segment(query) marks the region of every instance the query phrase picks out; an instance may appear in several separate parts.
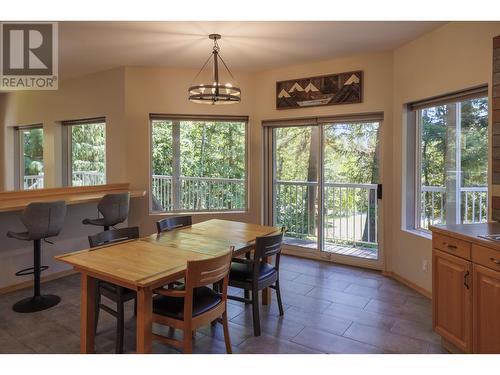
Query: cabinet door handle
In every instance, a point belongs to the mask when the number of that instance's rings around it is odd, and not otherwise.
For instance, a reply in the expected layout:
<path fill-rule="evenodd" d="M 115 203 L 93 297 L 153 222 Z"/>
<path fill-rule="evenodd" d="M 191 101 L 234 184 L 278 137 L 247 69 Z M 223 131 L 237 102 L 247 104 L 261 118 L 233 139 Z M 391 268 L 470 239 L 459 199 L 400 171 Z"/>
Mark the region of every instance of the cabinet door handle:
<path fill-rule="evenodd" d="M 490 261 L 497 265 L 500 265 L 500 260 L 494 258 L 490 258 Z"/>
<path fill-rule="evenodd" d="M 468 289 L 470 288 L 467 282 L 467 279 L 470 273 L 468 272 L 470 271 L 466 271 L 466 273 L 464 275 L 464 286 Z"/>
<path fill-rule="evenodd" d="M 445 242 L 442 243 L 444 244 L 442 245 L 447 246 L 448 249 L 451 250 L 456 250 L 457 248 L 457 246 L 456 245 L 452 245 Z"/>

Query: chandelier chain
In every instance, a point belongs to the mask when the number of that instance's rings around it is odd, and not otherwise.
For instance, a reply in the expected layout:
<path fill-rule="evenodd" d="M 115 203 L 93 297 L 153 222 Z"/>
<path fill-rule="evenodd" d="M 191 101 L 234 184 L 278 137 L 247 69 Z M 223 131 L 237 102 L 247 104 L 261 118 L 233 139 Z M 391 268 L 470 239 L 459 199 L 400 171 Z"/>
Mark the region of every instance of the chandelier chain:
<path fill-rule="evenodd" d="M 218 54 L 220 50 L 220 46 L 218 44 L 217 39 L 214 39 L 214 45 L 213 49 L 215 52 L 216 50 Z"/>

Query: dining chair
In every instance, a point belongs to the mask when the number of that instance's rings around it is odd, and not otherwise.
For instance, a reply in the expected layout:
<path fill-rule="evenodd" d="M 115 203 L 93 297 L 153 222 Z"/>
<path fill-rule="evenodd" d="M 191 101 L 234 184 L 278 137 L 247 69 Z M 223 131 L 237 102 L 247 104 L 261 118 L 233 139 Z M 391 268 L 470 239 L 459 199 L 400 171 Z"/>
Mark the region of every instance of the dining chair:
<path fill-rule="evenodd" d="M 160 220 L 156 222 L 157 228 L 157 234 L 169 231 L 183 227 L 192 225 L 192 216 L 177 216 L 175 217 L 171 217 Z"/>
<path fill-rule="evenodd" d="M 153 322 L 183 331 L 182 341 L 157 334 L 153 332 L 153 339 L 172 346 L 182 349 L 184 353 L 192 353 L 192 346 L 193 332 L 198 328 L 216 321 L 222 324 L 226 349 L 227 354 L 232 353 L 228 326 L 227 303 L 228 276 L 234 247 L 231 247 L 229 252 L 215 258 L 187 262 L 186 281 L 183 286 L 172 289 L 166 289 L 162 288 L 154 290 L 157 295 L 153 297 Z M 207 287 L 216 283 L 220 286 L 217 290 Z"/>
<path fill-rule="evenodd" d="M 101 280 L 97 280 L 96 287 L 95 318 L 95 325 L 94 329 L 97 333 L 97 328 L 100 309 L 104 310 L 116 318 L 117 320 L 115 349 L 116 353 L 123 353 L 124 333 L 124 303 L 134 299 L 134 315 L 136 315 L 137 309 L 137 305 L 136 292 L 132 290 Z M 88 236 L 89 243 L 91 248 L 104 245 L 108 245 L 122 241 L 139 238 L 139 227 L 129 227 L 113 230 L 109 230 L 98 233 L 92 236 Z M 102 295 L 112 301 L 116 304 L 116 311 L 101 302 L 101 297 Z"/>
<path fill-rule="evenodd" d="M 252 304 L 252 308 L 254 335 L 259 337 L 261 333 L 259 311 L 259 291 L 265 288 L 270 288 L 276 291 L 280 317 L 284 314 L 282 303 L 279 280 L 279 269 L 282 241 L 285 230 L 283 226 L 281 233 L 267 236 L 257 237 L 253 253 L 253 257 L 239 258 L 234 258 L 231 267 L 229 278 L 229 285 L 233 287 L 244 289 L 245 293 L 244 297 L 227 295 L 229 299 L 243 302 L 246 304 Z M 275 261 L 274 265 L 268 263 L 267 259 L 275 256 Z"/>

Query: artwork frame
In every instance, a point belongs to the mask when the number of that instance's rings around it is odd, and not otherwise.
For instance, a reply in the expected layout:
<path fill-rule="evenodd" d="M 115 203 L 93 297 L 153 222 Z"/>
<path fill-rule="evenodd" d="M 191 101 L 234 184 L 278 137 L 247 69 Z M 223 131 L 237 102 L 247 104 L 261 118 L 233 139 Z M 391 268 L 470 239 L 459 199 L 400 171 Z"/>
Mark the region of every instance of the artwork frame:
<path fill-rule="evenodd" d="M 363 81 L 364 75 L 362 70 L 343 72 L 311 77 L 281 81 L 276 81 L 276 109 L 281 110 L 323 106 L 362 103 L 363 99 Z"/>

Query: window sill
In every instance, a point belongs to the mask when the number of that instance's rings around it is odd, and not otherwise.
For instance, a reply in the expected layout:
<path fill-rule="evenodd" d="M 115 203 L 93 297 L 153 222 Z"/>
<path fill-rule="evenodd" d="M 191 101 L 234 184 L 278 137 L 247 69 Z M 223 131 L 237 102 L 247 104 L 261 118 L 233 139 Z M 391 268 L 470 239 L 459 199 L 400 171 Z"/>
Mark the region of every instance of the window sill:
<path fill-rule="evenodd" d="M 430 231 L 414 229 L 403 229 L 403 232 L 427 239 L 432 240 L 432 234 Z"/>

